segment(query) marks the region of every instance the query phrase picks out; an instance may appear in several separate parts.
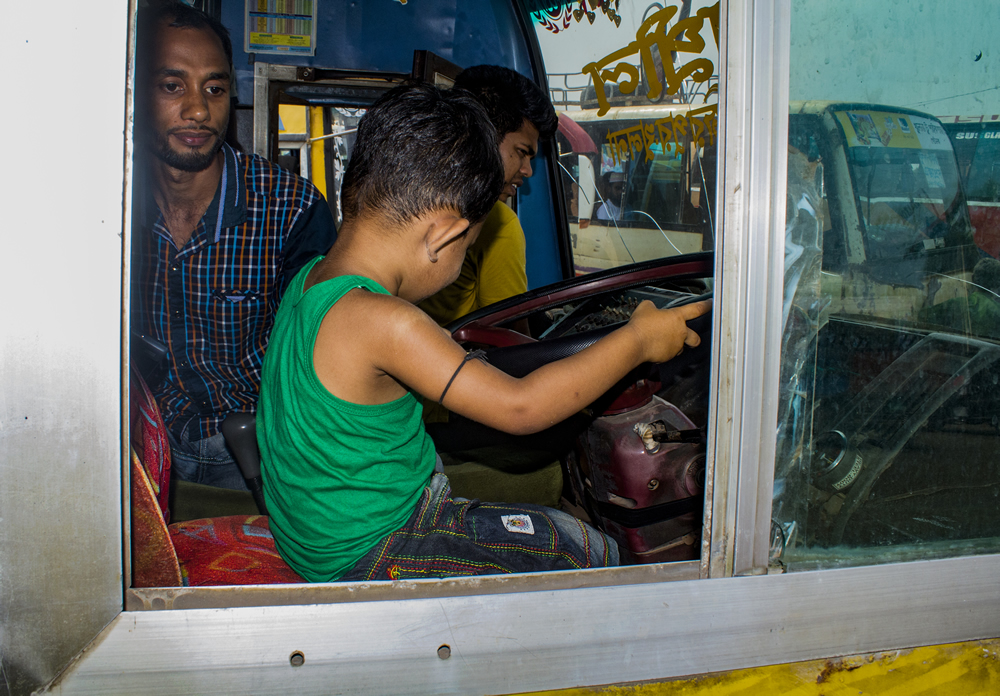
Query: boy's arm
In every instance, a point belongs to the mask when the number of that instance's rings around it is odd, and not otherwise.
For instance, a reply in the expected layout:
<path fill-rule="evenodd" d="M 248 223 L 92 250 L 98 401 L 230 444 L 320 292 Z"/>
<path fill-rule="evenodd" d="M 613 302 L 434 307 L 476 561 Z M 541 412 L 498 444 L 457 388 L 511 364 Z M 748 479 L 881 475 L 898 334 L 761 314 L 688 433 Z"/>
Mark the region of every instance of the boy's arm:
<path fill-rule="evenodd" d="M 697 346 L 701 339 L 684 323 L 710 310 L 711 302 L 701 302 L 661 311 L 650 302 L 642 302 L 626 325 L 576 355 L 544 366 L 519 380 L 477 360 L 469 361 L 456 376 L 443 402 L 450 410 L 494 428 L 514 434 L 526 434 L 539 431 L 566 418 L 593 402 L 632 369 L 644 362 L 664 362 L 679 354 L 684 345 Z M 465 351 L 425 315 L 414 313 L 407 317 L 408 321 L 394 322 L 389 342 L 375 359 L 378 368 L 432 400 L 437 401 L 465 356 Z"/>

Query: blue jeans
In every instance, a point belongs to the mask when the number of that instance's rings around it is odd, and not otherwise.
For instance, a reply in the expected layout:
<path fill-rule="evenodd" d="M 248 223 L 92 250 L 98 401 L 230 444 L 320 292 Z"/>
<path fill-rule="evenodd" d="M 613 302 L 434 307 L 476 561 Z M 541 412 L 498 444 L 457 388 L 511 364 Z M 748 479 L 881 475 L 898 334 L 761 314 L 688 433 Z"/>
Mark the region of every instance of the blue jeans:
<path fill-rule="evenodd" d="M 435 473 L 405 526 L 384 538 L 359 560 L 340 580 L 383 580 L 499 574 L 612 566 L 619 564 L 619 550 L 614 540 L 570 515 L 553 509 L 535 505 L 481 503 L 476 500 L 452 499 L 447 476 Z"/>
<path fill-rule="evenodd" d="M 185 439 L 183 432 L 180 440 L 171 433 L 167 433 L 171 448 L 172 476 L 181 480 L 218 487 L 244 491 L 248 490 L 243 477 L 221 433 L 199 440 L 192 441 Z"/>

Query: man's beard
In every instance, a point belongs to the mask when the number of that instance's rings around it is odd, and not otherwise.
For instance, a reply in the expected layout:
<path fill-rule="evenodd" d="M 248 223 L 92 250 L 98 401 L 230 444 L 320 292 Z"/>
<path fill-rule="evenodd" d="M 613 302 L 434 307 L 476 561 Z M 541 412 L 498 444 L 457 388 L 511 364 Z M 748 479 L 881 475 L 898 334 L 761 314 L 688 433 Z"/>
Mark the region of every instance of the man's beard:
<path fill-rule="evenodd" d="M 205 170 L 212 164 L 224 141 L 224 137 L 214 130 L 208 130 L 216 135 L 216 141 L 208 152 L 179 152 L 171 148 L 168 138 L 169 134 L 164 135 L 158 134 L 153 135 L 153 152 L 160 160 L 169 166 L 178 170 L 188 172 L 199 172 Z"/>

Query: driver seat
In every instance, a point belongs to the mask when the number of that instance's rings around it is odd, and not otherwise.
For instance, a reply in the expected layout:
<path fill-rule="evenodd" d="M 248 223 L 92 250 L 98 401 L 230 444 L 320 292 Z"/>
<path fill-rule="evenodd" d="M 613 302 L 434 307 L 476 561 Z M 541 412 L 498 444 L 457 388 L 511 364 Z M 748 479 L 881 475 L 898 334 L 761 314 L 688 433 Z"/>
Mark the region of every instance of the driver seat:
<path fill-rule="evenodd" d="M 169 494 L 170 454 L 166 436 L 166 427 L 151 392 L 137 371 L 132 369 L 130 384 L 130 406 L 132 442 L 130 470 L 132 501 L 132 587 L 166 587 L 305 583 L 303 579 L 286 564 L 277 551 L 267 517 L 262 515 L 239 515 L 191 520 L 167 525 L 169 514 L 166 504 Z"/>

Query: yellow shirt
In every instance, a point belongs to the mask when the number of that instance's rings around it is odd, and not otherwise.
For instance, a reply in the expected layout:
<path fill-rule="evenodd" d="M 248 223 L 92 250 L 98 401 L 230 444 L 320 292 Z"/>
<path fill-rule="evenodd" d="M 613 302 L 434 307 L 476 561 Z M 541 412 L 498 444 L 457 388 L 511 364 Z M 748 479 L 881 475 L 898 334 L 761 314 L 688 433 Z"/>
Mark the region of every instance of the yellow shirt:
<path fill-rule="evenodd" d="M 419 304 L 422 309 L 443 326 L 471 312 L 527 290 L 525 237 L 516 215 L 505 203 L 497 202 L 487 217 L 477 240 L 467 251 L 459 277 L 455 282 Z"/>

